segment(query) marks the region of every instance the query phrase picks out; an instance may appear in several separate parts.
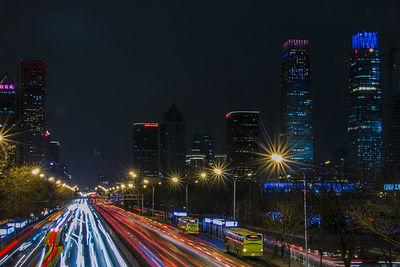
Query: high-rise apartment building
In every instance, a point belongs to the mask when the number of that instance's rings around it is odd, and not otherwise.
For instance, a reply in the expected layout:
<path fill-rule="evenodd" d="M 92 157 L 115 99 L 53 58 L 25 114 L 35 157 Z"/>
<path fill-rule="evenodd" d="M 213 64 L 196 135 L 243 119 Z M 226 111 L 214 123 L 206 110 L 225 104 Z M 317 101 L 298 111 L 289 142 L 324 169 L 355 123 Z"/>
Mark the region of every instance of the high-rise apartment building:
<path fill-rule="evenodd" d="M 227 159 L 231 173 L 234 177 L 240 180 L 255 180 L 258 172 L 258 163 L 259 155 L 257 154 L 260 150 L 259 138 L 260 134 L 259 126 L 260 116 L 260 111 L 233 111 L 226 114 L 227 137 Z"/>
<path fill-rule="evenodd" d="M 150 178 L 159 177 L 160 167 L 160 127 L 158 123 L 134 123 L 133 128 L 133 158 L 134 168 L 141 178 L 145 177 Z"/>
<path fill-rule="evenodd" d="M 183 121 L 183 114 L 177 109 L 175 105 L 172 105 L 164 114 L 164 121 L 161 125 L 160 137 L 161 155 L 161 166 L 163 175 L 167 175 L 173 173 L 179 173 L 183 171 L 185 167 L 185 125 Z"/>
<path fill-rule="evenodd" d="M 290 150 L 290 160 L 303 164 L 313 163 L 314 156 L 313 151 L 312 107 L 309 49 L 309 41 L 302 39 L 290 39 L 283 44 L 281 79 L 281 127 L 280 131 L 284 137 Z"/>
<path fill-rule="evenodd" d="M 352 50 L 349 62 L 350 66 L 348 96 L 348 121 L 347 125 L 348 145 L 348 153 L 349 161 L 359 170 L 378 172 L 381 168 L 383 159 L 382 117 L 382 98 L 380 64 L 381 62 L 378 44 L 378 36 L 376 32 L 359 32 L 352 37 Z"/>
<path fill-rule="evenodd" d="M 39 164 L 46 164 L 45 151 L 46 151 L 45 128 L 46 106 L 46 88 L 45 63 L 40 60 L 23 60 L 21 63 L 20 77 L 21 84 L 21 88 L 23 92 L 23 107 L 24 147 L 24 160 L 26 163 Z"/>

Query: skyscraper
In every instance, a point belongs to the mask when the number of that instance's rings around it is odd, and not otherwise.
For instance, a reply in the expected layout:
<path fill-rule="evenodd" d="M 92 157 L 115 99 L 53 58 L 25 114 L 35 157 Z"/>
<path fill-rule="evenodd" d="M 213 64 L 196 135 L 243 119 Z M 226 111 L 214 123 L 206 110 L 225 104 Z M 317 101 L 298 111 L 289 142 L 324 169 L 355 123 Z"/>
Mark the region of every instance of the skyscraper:
<path fill-rule="evenodd" d="M 383 155 L 382 122 L 382 94 L 380 78 L 380 65 L 381 61 L 378 46 L 378 36 L 376 32 L 359 32 L 352 37 L 352 50 L 350 58 L 350 68 L 348 94 L 349 107 L 348 108 L 348 122 L 347 126 L 348 142 L 348 152 L 349 160 L 359 170 L 371 171 L 378 172 L 382 166 Z"/>
<path fill-rule="evenodd" d="M 240 180 L 254 180 L 257 176 L 258 167 L 257 165 L 258 155 L 256 154 L 260 149 L 259 138 L 260 134 L 259 129 L 260 111 L 233 111 L 226 114 L 227 136 L 227 159 L 230 165 L 232 175 Z"/>
<path fill-rule="evenodd" d="M 0 125 L 1 133 L 10 142 L 15 145 L 13 151 L 9 151 L 12 155 L 12 161 L 19 163 L 21 159 L 20 142 L 21 133 L 21 129 L 22 121 L 21 123 L 22 105 L 20 95 L 20 93 L 15 84 L 7 74 L 6 74 L 1 77 L 0 82 Z"/>
<path fill-rule="evenodd" d="M 24 113 L 23 111 L 24 141 L 24 160 L 26 163 L 41 164 L 46 164 L 45 153 L 46 148 L 45 139 L 45 127 L 46 105 L 46 89 L 45 62 L 38 60 L 23 60 L 21 63 L 21 85 L 23 92 L 23 105 Z"/>
<path fill-rule="evenodd" d="M 388 139 L 389 143 L 388 148 L 388 159 L 390 167 L 396 167 L 399 171 L 400 167 L 400 47 L 395 47 L 390 50 L 388 64 L 388 74 L 387 72 L 388 79 L 389 113 L 389 121 L 388 126 L 384 129 L 388 129 Z"/>
<path fill-rule="evenodd" d="M 283 135 L 287 144 L 290 149 L 290 154 L 291 160 L 301 163 L 313 163 L 314 156 L 313 151 L 312 107 L 310 75 L 309 41 L 302 39 L 290 39 L 283 44 L 281 80 L 281 127 L 280 131 Z"/>
<path fill-rule="evenodd" d="M 177 109 L 175 105 L 172 105 L 164 114 L 164 121 L 161 125 L 160 139 L 161 151 L 161 161 L 162 171 L 164 175 L 170 173 L 182 172 L 185 166 L 185 125 L 183 121 L 183 114 Z"/>
<path fill-rule="evenodd" d="M 134 167 L 135 171 L 139 173 L 139 177 L 149 177 L 147 178 L 155 177 L 159 177 L 160 165 L 160 161 L 159 128 L 160 128 L 158 123 L 134 123 L 133 128 L 133 159 Z"/>

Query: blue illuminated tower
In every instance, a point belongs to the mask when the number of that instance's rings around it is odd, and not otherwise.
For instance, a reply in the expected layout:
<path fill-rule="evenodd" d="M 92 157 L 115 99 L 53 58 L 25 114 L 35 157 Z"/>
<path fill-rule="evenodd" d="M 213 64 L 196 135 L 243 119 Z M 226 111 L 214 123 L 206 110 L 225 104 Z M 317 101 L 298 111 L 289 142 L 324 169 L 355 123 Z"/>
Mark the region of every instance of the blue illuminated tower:
<path fill-rule="evenodd" d="M 310 70 L 309 47 L 309 41 L 302 39 L 290 39 L 283 44 L 281 83 L 281 127 L 280 132 L 284 137 L 290 149 L 290 154 L 291 160 L 300 163 L 312 163 L 314 158 L 313 153 L 313 140 L 312 117 L 312 104 L 310 82 Z"/>
<path fill-rule="evenodd" d="M 378 172 L 382 167 L 383 155 L 382 120 L 382 98 L 380 66 L 381 61 L 378 46 L 378 36 L 376 32 L 359 32 L 352 37 L 352 51 L 350 59 L 350 68 L 348 94 L 348 99 L 349 103 L 348 110 L 348 122 L 347 126 L 348 144 L 348 152 L 349 160 L 358 170 Z"/>

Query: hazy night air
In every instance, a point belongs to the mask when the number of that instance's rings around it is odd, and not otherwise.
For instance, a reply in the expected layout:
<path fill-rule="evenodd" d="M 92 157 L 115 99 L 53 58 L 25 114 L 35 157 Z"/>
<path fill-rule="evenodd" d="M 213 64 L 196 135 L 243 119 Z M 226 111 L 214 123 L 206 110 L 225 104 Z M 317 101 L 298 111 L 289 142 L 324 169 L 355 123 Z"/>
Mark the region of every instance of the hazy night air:
<path fill-rule="evenodd" d="M 345 147 L 346 107 L 349 51 L 351 47 L 351 35 L 358 31 L 367 30 L 380 32 L 381 50 L 386 52 L 392 45 L 400 42 L 399 37 L 391 29 L 399 24 L 399 10 L 394 8 L 336 8 L 332 6 L 291 8 L 275 6 L 268 3 L 254 3 L 233 1 L 208 4 L 174 3 L 145 4 L 128 1 L 109 6 L 108 2 L 96 1 L 63 4 L 44 0 L 39 3 L 10 1 L 4 4 L 3 23 L 0 27 L 8 42 L 3 42 L 1 73 L 8 73 L 16 81 L 20 58 L 34 58 L 46 60 L 48 113 L 47 124 L 61 143 L 61 158 L 70 167 L 73 178 L 83 184 L 93 184 L 100 173 L 110 176 L 119 175 L 121 169 L 128 167 L 132 160 L 131 124 L 136 121 L 161 121 L 163 112 L 174 102 L 183 112 L 187 129 L 187 144 L 194 133 L 201 133 L 204 128 L 213 130 L 207 134 L 214 135 L 217 148 L 222 149 L 225 143 L 224 116 L 227 111 L 244 109 L 261 110 L 264 128 L 272 135 L 279 119 L 278 102 L 273 100 L 279 96 L 282 43 L 289 38 L 305 38 L 309 40 L 312 77 L 315 160 L 324 160 L 330 157 L 336 148 Z"/>

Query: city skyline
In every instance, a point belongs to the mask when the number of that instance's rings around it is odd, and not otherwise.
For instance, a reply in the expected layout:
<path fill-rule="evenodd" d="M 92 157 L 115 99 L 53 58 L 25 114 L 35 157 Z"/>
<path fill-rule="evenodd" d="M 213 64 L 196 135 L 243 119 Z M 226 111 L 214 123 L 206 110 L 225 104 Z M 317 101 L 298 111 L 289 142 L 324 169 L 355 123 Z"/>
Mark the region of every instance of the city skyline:
<path fill-rule="evenodd" d="M 381 51 L 388 53 L 392 45 L 400 41 L 390 27 L 399 21 L 396 10 L 380 9 L 375 12 L 365 9 L 343 11 L 343 23 L 330 23 L 337 18 L 328 14 L 325 19 L 306 10 L 307 17 L 296 25 L 290 22 L 297 21 L 298 16 L 294 10 L 277 9 L 286 14 L 289 22 L 280 24 L 278 31 L 268 25 L 278 18 L 269 12 L 267 5 L 263 5 L 257 10 L 249 6 L 240 7 L 232 4 L 229 12 L 224 14 L 202 8 L 195 10 L 188 8 L 188 15 L 179 11 L 187 9 L 181 8 L 176 11 L 161 7 L 154 15 L 143 9 L 132 10 L 140 17 L 146 15 L 155 19 L 153 24 L 143 26 L 124 11 L 119 17 L 128 19 L 135 29 L 135 35 L 119 36 L 128 30 L 120 20 L 103 20 L 99 9 L 90 10 L 84 6 L 79 7 L 73 16 L 63 13 L 59 6 L 55 6 L 51 16 L 47 15 L 28 26 L 29 30 L 37 35 L 24 35 L 24 28 L 15 28 L 15 32 L 24 37 L 14 44 L 14 50 L 5 56 L 0 72 L 7 73 L 16 81 L 19 59 L 24 58 L 43 59 L 46 63 L 48 99 L 48 125 L 61 144 L 60 158 L 70 166 L 73 178 L 86 184 L 94 183 L 99 173 L 115 176 L 121 171 L 131 166 L 132 159 L 130 154 L 131 126 L 135 121 L 161 121 L 161 114 L 174 102 L 184 114 L 187 127 L 187 141 L 195 133 L 208 133 L 214 135 L 217 146 L 224 143 L 224 114 L 233 110 L 261 110 L 264 125 L 271 136 L 278 121 L 278 107 L 274 100 L 279 96 L 281 44 L 289 38 L 304 38 L 311 41 L 310 54 L 312 65 L 312 76 L 315 154 L 316 161 L 332 158 L 334 149 L 345 146 L 346 105 L 348 71 L 347 67 L 352 35 L 362 30 L 379 32 L 382 46 Z M 100 24 L 105 26 L 104 36 L 97 31 L 90 32 L 91 38 L 78 39 Z M 134 51 L 128 54 L 124 64 L 117 59 L 122 56 L 116 47 L 120 47 L 124 51 Z M 17 25 L 27 25 L 23 9 Z M 210 16 L 208 22 L 203 26 L 201 16 L 204 12 Z M 184 25 L 172 19 L 174 17 L 185 19 L 190 23 Z M 235 14 L 241 14 L 243 18 L 236 28 Z M 160 42 L 172 34 L 176 37 L 176 41 Z M 323 82 L 329 74 L 334 77 L 329 85 Z M 312 21 L 317 18 L 321 19 L 320 25 L 313 25 Z M 25 48 L 19 44 L 29 41 L 31 45 Z M 197 49 L 198 55 L 189 54 L 193 49 Z M 116 38 L 109 32 L 115 28 Z M 124 49 L 128 44 L 134 47 L 129 50 Z M 210 38 L 218 42 L 211 46 Z M 222 10 L 223 6 L 215 6 L 216 10 Z M 114 51 L 105 55 L 103 51 Z M 10 37 L 17 39 L 13 32 Z M 47 49 L 48 44 L 54 48 Z"/>

